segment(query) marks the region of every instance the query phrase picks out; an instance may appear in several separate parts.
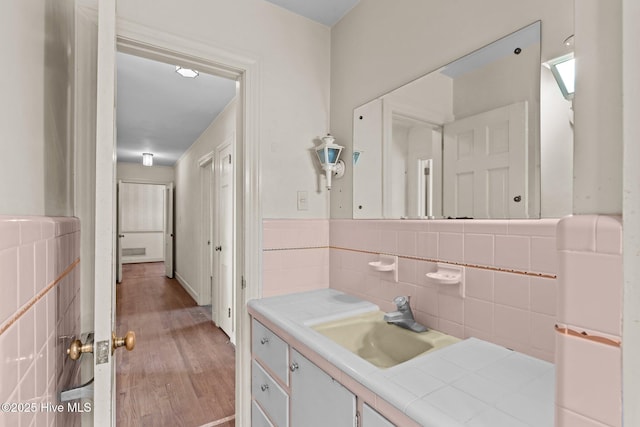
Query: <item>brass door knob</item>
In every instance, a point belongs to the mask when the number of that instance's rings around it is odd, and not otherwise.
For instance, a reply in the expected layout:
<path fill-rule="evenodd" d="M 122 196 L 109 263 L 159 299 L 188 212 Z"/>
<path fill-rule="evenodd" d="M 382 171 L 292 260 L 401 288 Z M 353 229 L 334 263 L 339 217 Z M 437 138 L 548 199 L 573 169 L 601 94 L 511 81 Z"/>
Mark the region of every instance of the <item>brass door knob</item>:
<path fill-rule="evenodd" d="M 123 346 L 129 351 L 133 350 L 135 346 L 136 339 L 134 331 L 128 331 L 123 338 L 118 338 L 115 333 L 116 332 L 112 333 L 112 355 L 116 348 L 123 347 Z"/>
<path fill-rule="evenodd" d="M 67 349 L 67 353 L 70 359 L 74 360 L 78 360 L 83 353 L 93 353 L 93 343 L 83 344 L 78 338 L 71 343 L 69 348 Z"/>

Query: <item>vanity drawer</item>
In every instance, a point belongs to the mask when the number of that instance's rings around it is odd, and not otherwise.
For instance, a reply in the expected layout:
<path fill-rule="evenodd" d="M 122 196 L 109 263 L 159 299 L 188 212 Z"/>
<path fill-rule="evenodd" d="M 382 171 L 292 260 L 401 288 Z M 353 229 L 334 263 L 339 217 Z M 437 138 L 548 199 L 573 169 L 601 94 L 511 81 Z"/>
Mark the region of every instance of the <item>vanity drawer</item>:
<path fill-rule="evenodd" d="M 257 362 L 253 359 L 252 364 L 252 395 L 254 400 L 259 403 L 276 427 L 287 427 L 289 419 L 289 405 L 288 396 L 284 390 L 280 387 L 276 381 L 271 378 Z"/>
<path fill-rule="evenodd" d="M 288 344 L 259 322 L 253 318 L 252 325 L 252 354 L 257 358 L 279 378 L 284 384 L 289 385 L 289 380 L 288 371 L 289 361 Z"/>
<path fill-rule="evenodd" d="M 254 399 L 252 402 L 252 410 L 251 427 L 274 427 L 260 407 Z"/>

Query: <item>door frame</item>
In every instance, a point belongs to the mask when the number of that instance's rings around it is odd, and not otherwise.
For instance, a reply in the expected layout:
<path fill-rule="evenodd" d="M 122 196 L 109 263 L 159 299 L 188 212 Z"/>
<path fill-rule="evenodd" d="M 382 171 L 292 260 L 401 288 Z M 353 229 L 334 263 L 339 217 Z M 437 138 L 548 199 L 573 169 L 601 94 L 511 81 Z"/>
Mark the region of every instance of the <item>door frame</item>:
<path fill-rule="evenodd" d="M 197 298 L 193 293 L 192 296 L 197 301 L 198 305 L 206 305 L 211 304 L 214 317 L 216 310 L 212 290 L 214 275 L 214 257 L 212 248 L 214 244 L 213 240 L 214 232 L 213 220 L 214 216 L 214 182 L 215 178 L 213 152 L 210 152 L 200 158 L 198 163 L 199 167 L 200 190 L 200 211 L 199 232 L 200 236 L 198 244 L 200 261 L 199 266 L 199 288 Z"/>
<path fill-rule="evenodd" d="M 262 209 L 260 195 L 260 152 L 259 148 L 260 66 L 258 59 L 240 52 L 180 37 L 120 19 L 116 15 L 112 2 L 99 2 L 99 21 L 105 11 L 107 16 L 100 21 L 115 27 L 99 33 L 98 38 L 112 36 L 114 32 L 118 51 L 166 62 L 170 60 L 207 72 L 235 79 L 240 83 L 236 154 L 234 162 L 235 179 L 239 193 L 235 203 L 236 225 L 235 269 L 236 311 L 236 418 L 238 425 L 249 425 L 251 412 L 250 385 L 250 325 L 246 302 L 261 295 L 261 277 Z M 113 155 L 114 146 L 108 144 L 109 138 L 99 134 L 110 126 L 112 133 L 115 123 L 115 114 L 101 115 L 98 109 L 98 137 L 96 149 L 99 164 L 107 165 L 96 170 L 97 189 L 113 189 L 115 159 Z M 104 257 L 100 258 L 96 252 L 96 275 L 102 272 L 108 277 L 113 270 L 113 254 L 115 242 L 113 241 L 114 209 L 107 209 L 95 224 L 96 234 L 103 236 L 101 243 L 105 246 L 101 252 Z M 103 416 L 96 425 L 104 425 L 114 420 L 114 404 L 112 399 L 111 406 L 105 400 L 94 403 L 106 406 L 93 412 Z M 96 371 L 96 381 L 110 381 L 108 377 Z M 102 330 L 111 328 L 111 323 L 107 326 L 101 325 Z M 96 300 L 100 289 L 96 285 Z M 111 288 L 102 292 L 112 293 Z M 104 53 L 115 56 L 115 52 Z M 105 321 L 97 318 L 96 323 Z"/>

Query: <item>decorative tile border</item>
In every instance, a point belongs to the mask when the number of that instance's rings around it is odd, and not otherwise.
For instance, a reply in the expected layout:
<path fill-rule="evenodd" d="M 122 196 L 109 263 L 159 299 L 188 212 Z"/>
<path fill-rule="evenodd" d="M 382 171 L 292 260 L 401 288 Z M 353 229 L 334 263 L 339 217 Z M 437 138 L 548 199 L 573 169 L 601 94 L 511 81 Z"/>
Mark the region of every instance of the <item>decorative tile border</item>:
<path fill-rule="evenodd" d="M 13 315 L 10 319 L 0 326 L 0 336 L 15 323 L 30 309 L 52 289 L 70 273 L 72 272 L 75 267 L 80 263 L 80 259 L 78 258 L 64 270 L 58 278 L 57 278 L 45 288 L 36 295 Z"/>
<path fill-rule="evenodd" d="M 329 249 L 332 247 L 328 246 L 309 246 L 307 247 L 295 247 L 273 248 L 263 248 L 263 252 L 282 251 L 300 250 L 313 249 Z"/>
<path fill-rule="evenodd" d="M 591 335 L 584 331 L 580 332 L 574 330 L 566 327 L 562 327 L 558 325 L 555 325 L 555 330 L 562 334 L 569 335 L 574 337 L 591 341 L 619 348 L 621 347 L 621 341 L 615 340 L 608 338 L 596 335 Z"/>
<path fill-rule="evenodd" d="M 444 263 L 486 270 L 510 273 L 543 278 L 556 279 L 558 275 L 544 273 L 532 272 L 521 270 L 475 264 L 430 258 L 414 256 L 400 255 L 390 253 L 370 251 L 334 246 L 330 246 L 329 249 L 334 249 L 355 252 L 376 255 L 387 255 L 398 256 L 398 258 L 436 263 Z"/>

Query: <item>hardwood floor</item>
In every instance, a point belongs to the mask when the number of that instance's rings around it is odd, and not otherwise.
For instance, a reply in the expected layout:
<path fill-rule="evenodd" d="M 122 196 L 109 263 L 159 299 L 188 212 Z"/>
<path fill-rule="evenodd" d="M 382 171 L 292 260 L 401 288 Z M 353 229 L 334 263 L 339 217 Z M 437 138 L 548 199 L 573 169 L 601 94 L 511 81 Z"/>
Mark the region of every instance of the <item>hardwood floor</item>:
<path fill-rule="evenodd" d="M 123 269 L 123 280 L 116 289 L 117 311 L 116 321 L 118 334 L 123 334 L 132 329 L 136 334 L 136 347 L 130 352 L 120 348 L 116 353 L 117 373 L 117 425 L 121 427 L 136 426 L 172 426 L 196 427 L 201 425 L 227 427 L 234 427 L 235 375 L 235 352 L 227 337 L 211 320 L 210 308 L 199 307 L 175 279 L 164 277 L 164 263 L 147 263 L 143 264 L 124 264 Z"/>

